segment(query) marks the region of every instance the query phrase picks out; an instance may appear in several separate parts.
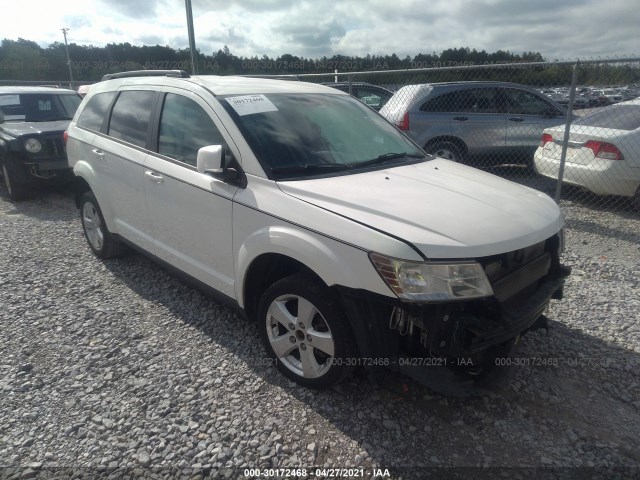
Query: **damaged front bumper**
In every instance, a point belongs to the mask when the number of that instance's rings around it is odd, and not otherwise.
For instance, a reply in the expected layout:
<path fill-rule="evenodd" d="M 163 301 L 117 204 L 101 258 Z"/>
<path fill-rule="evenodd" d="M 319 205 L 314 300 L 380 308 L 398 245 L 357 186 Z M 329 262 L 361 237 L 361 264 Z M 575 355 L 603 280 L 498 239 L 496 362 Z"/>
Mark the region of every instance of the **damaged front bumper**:
<path fill-rule="evenodd" d="M 541 262 L 537 259 L 526 266 L 512 272 L 501 279 L 502 286 L 496 289 L 498 294 L 488 298 L 463 302 L 429 303 L 412 303 L 378 296 L 365 292 L 341 288 L 342 297 L 355 334 L 361 357 L 384 359 L 388 366 L 442 393 L 459 394 L 464 392 L 495 365 L 496 356 L 507 355 L 520 337 L 530 331 L 548 327 L 544 313 L 551 299 L 562 299 L 565 280 L 570 273 L 570 268 L 560 265 L 557 255 L 552 255 L 541 275 L 536 275 L 530 284 L 522 280 L 524 268 L 528 268 L 529 277 Z"/>

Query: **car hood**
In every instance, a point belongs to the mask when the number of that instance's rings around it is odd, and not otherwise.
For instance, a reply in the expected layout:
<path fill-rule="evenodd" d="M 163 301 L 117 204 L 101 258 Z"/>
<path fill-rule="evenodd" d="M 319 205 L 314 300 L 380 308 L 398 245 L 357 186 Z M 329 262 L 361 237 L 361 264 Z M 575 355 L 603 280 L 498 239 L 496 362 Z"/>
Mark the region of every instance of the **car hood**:
<path fill-rule="evenodd" d="M 523 248 L 550 237 L 562 228 L 564 220 L 559 208 L 547 195 L 476 169 L 442 159 L 363 173 L 320 179 L 278 182 L 280 189 L 287 194 L 409 243 L 428 258 L 466 258 L 487 256 Z M 349 241 L 347 231 L 343 240 Z M 310 226 L 321 230 L 322 226 Z"/>
<path fill-rule="evenodd" d="M 21 123 L 5 122 L 0 125 L 0 130 L 12 136 L 16 137 L 28 135 L 37 135 L 51 133 L 61 133 L 66 130 L 71 120 L 55 120 L 57 121 L 41 122 L 19 122 Z"/>

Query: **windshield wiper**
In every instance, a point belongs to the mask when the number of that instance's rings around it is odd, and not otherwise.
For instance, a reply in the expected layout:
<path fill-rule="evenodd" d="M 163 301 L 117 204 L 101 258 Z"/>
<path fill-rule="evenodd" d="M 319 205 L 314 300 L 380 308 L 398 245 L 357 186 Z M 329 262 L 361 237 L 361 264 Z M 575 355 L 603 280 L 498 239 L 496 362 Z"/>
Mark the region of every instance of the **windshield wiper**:
<path fill-rule="evenodd" d="M 282 174 L 307 173 L 317 172 L 334 171 L 341 171 L 346 170 L 352 168 L 348 165 L 342 164 L 307 164 L 303 166 L 295 166 L 277 167 L 271 168 L 271 173 Z"/>
<path fill-rule="evenodd" d="M 350 167 L 360 167 L 381 164 L 391 160 L 394 160 L 402 158 L 424 158 L 424 154 L 402 152 L 400 153 L 391 152 L 380 155 L 373 159 L 362 162 L 349 164 Z"/>

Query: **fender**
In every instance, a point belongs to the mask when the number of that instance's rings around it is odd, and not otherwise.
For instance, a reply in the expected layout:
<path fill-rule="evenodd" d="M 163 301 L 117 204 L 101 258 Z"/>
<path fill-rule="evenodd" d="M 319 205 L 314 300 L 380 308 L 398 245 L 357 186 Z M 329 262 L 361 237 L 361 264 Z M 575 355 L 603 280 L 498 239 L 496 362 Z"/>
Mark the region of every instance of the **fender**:
<path fill-rule="evenodd" d="M 327 286 L 339 285 L 356 288 L 362 288 L 388 296 L 393 297 L 392 293 L 382 280 L 374 268 L 365 251 L 338 241 L 287 225 L 265 227 L 256 231 L 237 249 L 236 280 L 236 297 L 240 305 L 244 309 L 244 288 L 247 273 L 253 261 L 264 254 L 279 254 L 293 259 L 307 266 L 314 266 L 313 270 Z"/>

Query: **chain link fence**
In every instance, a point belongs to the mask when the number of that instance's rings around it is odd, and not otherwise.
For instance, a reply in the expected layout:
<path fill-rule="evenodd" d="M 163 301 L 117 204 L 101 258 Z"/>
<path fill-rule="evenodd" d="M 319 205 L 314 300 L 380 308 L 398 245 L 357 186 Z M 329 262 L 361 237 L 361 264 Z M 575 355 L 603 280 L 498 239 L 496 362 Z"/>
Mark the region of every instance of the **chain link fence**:
<path fill-rule="evenodd" d="M 242 62 L 243 73 L 249 75 L 323 83 L 348 92 L 376 110 L 401 129 L 428 152 L 476 167 L 546 192 L 561 203 L 640 216 L 640 58 L 627 58 L 525 63 L 475 64 L 468 62 L 411 62 L 411 68 L 402 70 L 384 70 L 384 64 L 370 64 L 371 71 L 362 71 L 363 62 L 349 61 L 314 62 L 312 70 L 316 73 L 290 73 L 310 66 L 274 62 Z M 11 80 L 0 84 L 54 84 L 68 88 L 68 82 L 22 81 Z M 221 73 L 213 68 L 210 72 L 205 64 L 202 74 Z M 73 88 L 78 88 L 82 82 L 74 82 Z"/>
<path fill-rule="evenodd" d="M 394 123 L 429 153 L 468 164 L 546 192 L 558 201 L 577 203 L 586 207 L 626 212 L 640 217 L 640 57 L 569 62 L 547 62 L 482 65 L 419 65 L 407 70 L 333 72 L 283 76 L 287 78 L 329 85 L 351 93 Z"/>

